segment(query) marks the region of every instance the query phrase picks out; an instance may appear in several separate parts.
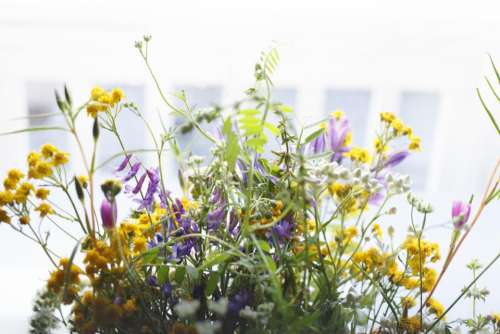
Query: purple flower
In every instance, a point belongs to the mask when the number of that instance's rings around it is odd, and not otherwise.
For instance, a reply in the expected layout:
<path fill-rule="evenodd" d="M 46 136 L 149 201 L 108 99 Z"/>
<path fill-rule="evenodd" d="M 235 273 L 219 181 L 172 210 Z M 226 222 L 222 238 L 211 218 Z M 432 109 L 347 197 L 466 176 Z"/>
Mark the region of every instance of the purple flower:
<path fill-rule="evenodd" d="M 345 118 L 338 120 L 334 117 L 330 117 L 329 124 L 327 132 L 327 136 L 328 142 L 329 147 L 333 153 L 331 161 L 340 161 L 342 157 L 343 153 L 344 153 L 350 150 L 345 144 L 346 138 L 350 131 L 349 121 Z"/>
<path fill-rule="evenodd" d="M 148 169 L 146 172 L 148 176 L 149 180 L 148 187 L 143 199 L 137 199 L 136 201 L 140 203 L 140 204 L 137 210 L 141 210 L 145 208 L 151 212 L 154 200 L 154 195 L 157 193 L 160 180 L 157 168 L 153 170 Z"/>
<path fill-rule="evenodd" d="M 131 192 L 134 194 L 136 194 L 140 191 L 145 180 L 147 175 L 147 173 L 144 173 L 140 178 L 137 183 L 135 187 L 133 188 Z"/>
<path fill-rule="evenodd" d="M 132 156 L 131 154 L 127 154 L 124 159 L 115 170 L 117 172 L 123 171 L 125 169 L 129 162 Z"/>
<path fill-rule="evenodd" d="M 153 275 L 151 275 L 150 277 L 149 275 L 148 282 L 151 286 L 156 287 L 158 284 L 157 277 Z"/>
<path fill-rule="evenodd" d="M 168 298 L 169 297 L 171 296 L 173 288 L 171 284 L 168 282 L 167 282 L 162 285 L 161 290 L 164 296 Z"/>
<path fill-rule="evenodd" d="M 141 165 L 141 163 L 139 162 L 135 162 L 137 163 L 134 163 L 125 177 L 124 177 L 122 181 L 124 182 L 128 182 L 131 179 L 136 176 L 137 172 L 138 172 Z"/>
<path fill-rule="evenodd" d="M 107 199 L 103 199 L 100 210 L 103 227 L 106 229 L 111 229 L 115 226 L 117 218 L 117 208 L 115 200 L 110 201 Z"/>
<path fill-rule="evenodd" d="M 214 230 L 218 228 L 222 222 L 224 218 L 225 214 L 224 210 L 224 206 L 219 207 L 213 211 L 212 211 L 207 214 L 208 226 L 209 230 Z"/>
<path fill-rule="evenodd" d="M 229 298 L 228 306 L 228 310 L 229 314 L 234 315 L 232 316 L 238 315 L 240 310 L 244 308 L 246 306 L 250 304 L 251 300 L 251 293 L 246 289 L 242 289 L 234 295 L 233 296 Z"/>
<path fill-rule="evenodd" d="M 405 151 L 401 151 L 391 154 L 384 163 L 383 168 L 389 167 L 390 168 L 395 166 L 399 164 L 404 160 L 405 160 L 409 153 L 408 151 L 404 150 Z"/>
<path fill-rule="evenodd" d="M 310 152 L 311 150 L 313 154 L 316 154 L 324 152 L 326 144 L 325 139 L 325 134 L 323 133 L 322 132 L 319 136 L 314 139 L 309 148 Z"/>
<path fill-rule="evenodd" d="M 452 218 L 453 224 L 456 229 L 460 229 L 465 225 L 469 218 L 471 210 L 471 208 L 470 204 L 462 202 L 463 201 L 455 201 L 453 202 L 452 211 Z"/>

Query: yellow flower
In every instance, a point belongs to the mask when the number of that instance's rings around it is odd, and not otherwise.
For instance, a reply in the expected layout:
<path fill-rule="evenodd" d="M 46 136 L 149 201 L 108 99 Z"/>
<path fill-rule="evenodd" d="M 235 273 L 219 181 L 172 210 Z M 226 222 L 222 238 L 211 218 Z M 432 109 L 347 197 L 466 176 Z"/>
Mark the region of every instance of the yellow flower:
<path fill-rule="evenodd" d="M 409 309 L 415 306 L 416 304 L 415 299 L 411 296 L 401 297 L 401 304 L 403 307 L 404 308 Z"/>
<path fill-rule="evenodd" d="M 362 163 L 369 163 L 372 159 L 370 155 L 366 149 L 358 147 L 353 147 L 350 151 L 344 154 L 347 157 L 354 161 L 356 161 Z"/>
<path fill-rule="evenodd" d="M 408 147 L 409 150 L 416 151 L 420 151 L 421 149 L 421 141 L 420 137 L 416 136 L 412 136 L 414 137 L 411 137 L 409 146 Z"/>
<path fill-rule="evenodd" d="M 53 155 L 52 163 L 56 166 L 62 165 L 68 163 L 69 159 L 69 155 L 68 153 L 59 151 L 60 152 L 55 153 L 54 157 Z"/>
<path fill-rule="evenodd" d="M 101 95 L 105 94 L 106 93 L 105 90 L 98 86 L 95 86 L 91 91 L 91 100 L 96 101 L 101 97 Z"/>
<path fill-rule="evenodd" d="M 19 219 L 19 223 L 22 225 L 26 225 L 29 224 L 30 220 L 29 216 L 21 216 Z"/>
<path fill-rule="evenodd" d="M 83 189 L 87 188 L 88 184 L 88 177 L 84 175 L 81 175 L 77 177 L 78 181 L 82 187 Z"/>
<path fill-rule="evenodd" d="M 53 214 L 54 212 L 54 211 L 51 205 L 45 202 L 43 202 L 34 210 L 40 212 L 40 217 L 44 217 L 50 214 Z"/>
<path fill-rule="evenodd" d="M 341 110 L 337 108 L 331 115 L 337 120 L 339 120 L 343 118 L 344 116 L 344 112 Z"/>
<path fill-rule="evenodd" d="M 381 121 L 385 122 L 390 124 L 396 118 L 394 114 L 389 112 L 382 112 L 381 114 L 380 112 L 380 117 Z"/>
<path fill-rule="evenodd" d="M 382 237 L 383 233 L 381 228 L 379 224 L 375 223 L 372 228 L 372 232 L 376 235 L 376 237 L 380 239 Z"/>
<path fill-rule="evenodd" d="M 14 195 L 10 190 L 0 191 L 0 206 L 3 206 L 7 204 L 12 204 L 12 203 L 14 200 Z"/>
<path fill-rule="evenodd" d="M 35 166 L 33 173 L 31 176 L 36 179 L 40 179 L 44 177 L 47 177 L 52 175 L 52 169 L 50 164 L 46 161 L 39 161 Z"/>
<path fill-rule="evenodd" d="M 121 101 L 124 97 L 124 92 L 119 88 L 114 88 L 111 93 L 111 99 L 112 103 L 116 104 L 117 103 Z"/>
<path fill-rule="evenodd" d="M 99 111 L 97 105 L 93 103 L 91 103 L 87 105 L 86 110 L 88 115 L 93 118 L 97 117 L 98 111 Z"/>
<path fill-rule="evenodd" d="M 147 239 L 141 236 L 138 236 L 133 238 L 134 247 L 133 250 L 138 253 L 144 252 L 146 250 L 147 246 Z"/>
<path fill-rule="evenodd" d="M 429 313 L 430 312 L 434 314 L 438 317 L 441 317 L 443 314 L 445 310 L 444 306 L 436 300 L 433 298 L 431 298 L 427 301 L 426 305 L 429 309 Z"/>
<path fill-rule="evenodd" d="M 38 198 L 42 200 L 45 200 L 48 196 L 50 194 L 50 190 L 46 188 L 40 188 L 36 190 L 35 195 Z"/>
<path fill-rule="evenodd" d="M 50 144 L 47 143 L 42 146 L 40 151 L 43 157 L 47 159 L 47 158 L 51 158 L 52 156 L 58 152 L 58 150 L 54 145 Z"/>
<path fill-rule="evenodd" d="M 24 181 L 16 191 L 14 195 L 14 200 L 18 203 L 25 203 L 30 193 L 34 188 L 32 184 Z"/>
<path fill-rule="evenodd" d="M 29 166 L 32 167 L 36 166 L 36 164 L 40 161 L 41 157 L 41 156 L 39 153 L 35 152 L 30 152 L 27 157 L 27 161 Z"/>
<path fill-rule="evenodd" d="M 10 169 L 8 172 L 8 178 L 14 180 L 15 180 L 18 182 L 25 176 L 20 170 L 16 169 Z"/>
<path fill-rule="evenodd" d="M 375 152 L 376 151 L 378 153 L 382 153 L 388 150 L 388 146 L 383 143 L 382 142 L 379 137 L 376 137 L 374 141 Z"/>
<path fill-rule="evenodd" d="M 0 222 L 4 222 L 5 223 L 10 224 L 11 220 L 11 219 L 8 215 L 7 211 L 4 211 L 6 210 L 0 208 Z"/>
<path fill-rule="evenodd" d="M 358 230 L 356 226 L 348 226 L 344 231 L 344 235 L 345 233 L 346 238 L 351 239 L 357 236 L 358 234 Z"/>
<path fill-rule="evenodd" d="M 136 311 L 137 307 L 135 301 L 132 299 L 128 299 L 122 306 L 125 313 L 130 314 Z"/>
<path fill-rule="evenodd" d="M 391 122 L 391 126 L 397 136 L 403 135 L 404 132 L 406 128 L 402 121 L 396 118 Z"/>
<path fill-rule="evenodd" d="M 106 92 L 105 92 L 98 98 L 98 102 L 100 102 L 102 104 L 111 104 L 112 102 L 112 98 L 110 94 Z"/>

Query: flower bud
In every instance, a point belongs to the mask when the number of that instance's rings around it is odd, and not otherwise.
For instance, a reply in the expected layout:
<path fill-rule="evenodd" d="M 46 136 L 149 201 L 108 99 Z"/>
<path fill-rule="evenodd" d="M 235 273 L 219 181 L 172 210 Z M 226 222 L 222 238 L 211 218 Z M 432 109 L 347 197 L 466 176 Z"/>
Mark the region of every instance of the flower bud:
<path fill-rule="evenodd" d="M 75 189 L 78 197 L 80 201 L 83 201 L 84 199 L 84 194 L 82 185 L 77 177 L 75 175 L 74 181 L 75 185 Z"/>
<path fill-rule="evenodd" d="M 95 117 L 93 125 L 92 133 L 94 141 L 97 141 L 99 136 L 99 128 L 98 117 Z"/>
<path fill-rule="evenodd" d="M 117 217 L 117 208 L 115 200 L 110 201 L 106 198 L 102 201 L 100 210 L 103 227 L 106 229 L 111 229 L 115 226 Z"/>

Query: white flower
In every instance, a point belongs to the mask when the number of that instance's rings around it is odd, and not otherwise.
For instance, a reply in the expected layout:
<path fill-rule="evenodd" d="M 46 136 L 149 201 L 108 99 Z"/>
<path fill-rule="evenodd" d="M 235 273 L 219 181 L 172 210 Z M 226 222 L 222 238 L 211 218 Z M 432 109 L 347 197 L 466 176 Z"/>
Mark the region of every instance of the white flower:
<path fill-rule="evenodd" d="M 228 299 L 224 297 L 225 298 L 221 298 L 217 301 L 208 301 L 208 309 L 213 312 L 221 316 L 225 315 L 227 311 L 228 303 Z"/>
<path fill-rule="evenodd" d="M 240 309 L 239 315 L 243 318 L 250 320 L 254 320 L 257 319 L 258 313 L 250 308 L 251 307 L 247 306 L 246 307 L 241 310 Z"/>
<path fill-rule="evenodd" d="M 201 321 L 196 323 L 195 326 L 197 333 L 202 334 L 213 334 L 217 332 L 220 328 L 222 324 L 218 321 L 214 321 L 206 320 L 205 321 Z"/>
<path fill-rule="evenodd" d="M 191 301 L 181 300 L 178 304 L 174 306 L 174 310 L 178 316 L 182 318 L 186 318 L 191 316 L 195 314 L 200 305 L 200 301 L 196 300 Z"/>

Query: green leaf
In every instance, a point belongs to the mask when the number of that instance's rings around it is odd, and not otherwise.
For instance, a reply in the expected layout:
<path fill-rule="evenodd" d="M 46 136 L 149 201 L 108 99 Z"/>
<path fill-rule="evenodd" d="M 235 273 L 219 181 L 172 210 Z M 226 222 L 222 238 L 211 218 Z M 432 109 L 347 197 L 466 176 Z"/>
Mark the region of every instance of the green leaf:
<path fill-rule="evenodd" d="M 276 266 L 276 265 L 272 257 L 270 256 L 266 256 L 267 261 L 269 268 L 273 275 L 274 274 L 275 274 L 277 269 Z"/>
<path fill-rule="evenodd" d="M 304 144 L 306 144 L 312 141 L 321 135 L 325 130 L 324 128 L 320 128 L 312 133 L 308 136 L 306 138 L 304 142 Z"/>
<path fill-rule="evenodd" d="M 186 268 L 183 266 L 179 267 L 177 267 L 175 273 L 175 281 L 177 284 L 181 284 L 183 282 L 186 272 Z"/>
<path fill-rule="evenodd" d="M 266 122 L 264 125 L 264 127 L 268 129 L 274 136 L 278 136 L 280 135 L 280 131 L 277 127 L 270 123 Z"/>
<path fill-rule="evenodd" d="M 224 157 L 228 164 L 229 170 L 233 172 L 240 150 L 237 136 L 234 132 L 232 128 L 232 122 L 230 118 L 227 118 L 224 122 L 223 133 L 226 137 L 226 146 L 224 154 Z"/>
<path fill-rule="evenodd" d="M 161 284 L 167 282 L 168 278 L 169 269 L 167 266 L 163 265 L 158 268 L 157 273 L 158 283 Z"/>
<path fill-rule="evenodd" d="M 227 259 L 231 257 L 231 254 L 230 254 L 226 252 L 217 252 L 210 254 L 199 268 L 201 270 L 203 270 L 222 263 L 226 261 Z"/>
<path fill-rule="evenodd" d="M 263 240 L 258 240 L 259 247 L 265 252 L 270 252 L 270 247 L 268 242 Z"/>
<path fill-rule="evenodd" d="M 217 272 L 211 272 L 207 282 L 206 290 L 206 294 L 209 295 L 210 295 L 214 292 L 218 282 L 219 278 L 219 273 Z"/>
<path fill-rule="evenodd" d="M 254 149 L 257 153 L 263 153 L 263 147 L 267 142 L 267 137 L 263 136 L 262 136 L 258 138 L 252 138 L 247 141 L 246 142 L 247 146 Z"/>
<path fill-rule="evenodd" d="M 287 105 L 281 104 L 279 104 L 275 106 L 275 109 L 281 112 L 285 113 L 289 113 L 293 112 L 293 108 Z"/>
<path fill-rule="evenodd" d="M 159 250 L 158 246 L 147 251 L 143 254 L 143 262 L 146 263 L 152 263 L 156 259 L 159 252 Z"/>
<path fill-rule="evenodd" d="M 247 116 L 255 116 L 260 114 L 260 111 L 256 109 L 243 109 L 245 110 L 241 110 L 238 112 L 240 115 Z"/>

